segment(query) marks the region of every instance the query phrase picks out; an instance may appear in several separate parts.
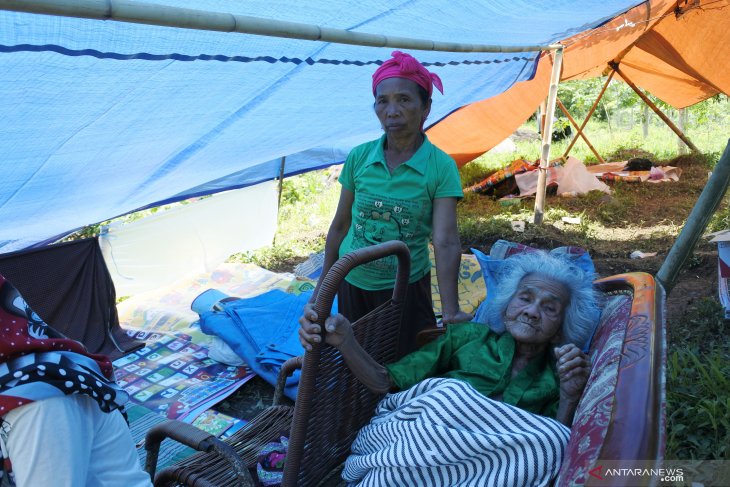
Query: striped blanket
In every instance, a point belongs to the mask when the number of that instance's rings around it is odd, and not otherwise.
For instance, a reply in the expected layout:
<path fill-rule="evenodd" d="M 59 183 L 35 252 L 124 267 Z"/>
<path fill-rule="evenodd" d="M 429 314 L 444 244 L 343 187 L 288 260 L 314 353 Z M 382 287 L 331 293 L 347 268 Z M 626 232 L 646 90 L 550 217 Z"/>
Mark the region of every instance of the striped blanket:
<path fill-rule="evenodd" d="M 569 437 L 570 430 L 555 420 L 526 412 L 513 406 L 489 399 L 462 380 L 428 379 L 405 391 L 387 396 L 378 404 L 375 417 L 361 430 L 353 444 L 342 475 L 349 485 L 368 486 L 547 486 L 558 473 Z"/>

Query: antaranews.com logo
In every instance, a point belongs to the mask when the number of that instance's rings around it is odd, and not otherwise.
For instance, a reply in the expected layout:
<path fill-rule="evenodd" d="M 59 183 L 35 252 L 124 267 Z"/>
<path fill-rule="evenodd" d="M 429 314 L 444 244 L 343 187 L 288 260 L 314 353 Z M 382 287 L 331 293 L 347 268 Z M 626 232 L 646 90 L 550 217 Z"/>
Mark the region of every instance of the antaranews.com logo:
<path fill-rule="evenodd" d="M 644 480 L 644 484 L 647 477 L 652 478 L 661 482 L 684 482 L 684 469 L 680 467 L 676 468 L 605 468 L 600 465 L 589 471 L 589 475 L 600 480 L 606 480 L 620 478 L 630 478 L 639 481 Z"/>
<path fill-rule="evenodd" d="M 641 460 L 603 460 L 596 463 L 593 467 L 589 469 L 585 481 L 591 485 L 602 486 L 620 485 L 625 486 L 639 486 L 654 485 L 662 487 L 667 486 L 695 486 L 699 487 L 730 486 L 730 461 L 710 460 L 657 460 L 653 461 Z"/>

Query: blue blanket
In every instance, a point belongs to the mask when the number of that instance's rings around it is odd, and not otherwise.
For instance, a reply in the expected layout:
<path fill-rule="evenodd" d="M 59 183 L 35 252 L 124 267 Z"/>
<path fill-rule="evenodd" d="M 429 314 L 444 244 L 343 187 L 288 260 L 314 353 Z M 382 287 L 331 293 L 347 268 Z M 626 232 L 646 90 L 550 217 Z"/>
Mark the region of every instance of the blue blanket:
<path fill-rule="evenodd" d="M 251 298 L 239 299 L 220 303 L 221 311 L 208 311 L 200 314 L 200 328 L 206 334 L 219 336 L 242 358 L 246 361 L 251 369 L 269 383 L 275 385 L 277 377 L 283 363 L 293 357 L 301 355 L 305 352 L 298 339 L 298 322 L 304 306 L 311 299 L 312 292 L 304 292 L 297 295 L 276 289 Z M 288 379 L 284 393 L 292 399 L 296 398 L 299 375 L 298 371 Z M 337 309 L 335 301 L 332 313 Z"/>

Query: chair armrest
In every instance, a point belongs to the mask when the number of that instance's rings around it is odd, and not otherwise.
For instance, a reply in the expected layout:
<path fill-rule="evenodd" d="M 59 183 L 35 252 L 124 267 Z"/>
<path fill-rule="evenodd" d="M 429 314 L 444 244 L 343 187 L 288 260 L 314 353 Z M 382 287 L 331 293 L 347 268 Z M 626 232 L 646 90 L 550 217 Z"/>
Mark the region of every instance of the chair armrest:
<path fill-rule="evenodd" d="M 276 406 L 280 405 L 287 379 L 293 374 L 295 370 L 302 368 L 303 360 L 303 356 L 297 356 L 299 357 L 294 357 L 283 363 L 278 375 L 272 405 Z"/>
<path fill-rule="evenodd" d="M 416 338 L 416 344 L 417 348 L 421 348 L 428 343 L 437 339 L 446 332 L 446 327 L 445 326 L 441 327 L 437 327 L 427 328 L 417 333 Z"/>
<path fill-rule="evenodd" d="M 145 438 L 145 447 L 147 454 L 145 468 L 154 482 L 156 468 L 160 445 L 164 439 L 169 438 L 199 451 L 208 452 L 215 452 L 228 461 L 240 482 L 245 485 L 250 477 L 245 465 L 232 447 L 212 435 L 189 424 L 174 420 L 170 420 L 155 426 L 148 431 Z"/>

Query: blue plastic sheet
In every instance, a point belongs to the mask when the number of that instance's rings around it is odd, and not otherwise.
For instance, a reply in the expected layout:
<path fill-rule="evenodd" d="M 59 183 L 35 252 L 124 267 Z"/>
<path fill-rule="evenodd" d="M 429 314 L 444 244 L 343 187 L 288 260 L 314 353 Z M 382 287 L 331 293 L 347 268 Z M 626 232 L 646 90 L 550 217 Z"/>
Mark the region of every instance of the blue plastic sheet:
<path fill-rule="evenodd" d="M 278 177 L 281 157 L 287 155 L 286 175 L 291 175 L 342 161 L 348 148 L 379 136 L 380 128 L 372 109 L 371 74 L 393 49 L 331 44 L 327 43 L 0 11 L 0 222 L 0 253 L 44 242 L 69 231 L 139 209 L 200 194 L 249 185 Z M 301 22 L 362 32 L 445 41 L 505 45 L 546 44 L 596 26 L 640 2 L 623 0 L 520 1 L 516 2 L 418 0 L 395 2 L 348 0 L 318 0 L 313 2 L 213 0 L 166 0 L 162 4 Z M 435 94 L 429 122 L 434 123 L 459 107 L 500 93 L 535 73 L 537 53 L 461 53 L 413 52 L 444 80 L 445 95 Z"/>

